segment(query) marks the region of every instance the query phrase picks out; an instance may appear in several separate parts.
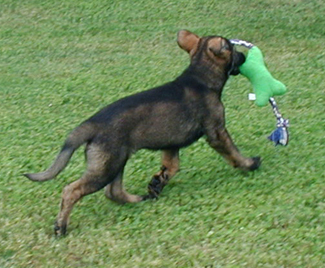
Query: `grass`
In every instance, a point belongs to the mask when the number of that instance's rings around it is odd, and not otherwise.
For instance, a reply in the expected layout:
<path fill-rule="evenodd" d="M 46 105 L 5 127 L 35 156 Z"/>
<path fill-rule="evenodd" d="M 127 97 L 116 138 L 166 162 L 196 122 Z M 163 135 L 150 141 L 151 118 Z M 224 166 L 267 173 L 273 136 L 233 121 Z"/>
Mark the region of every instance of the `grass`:
<path fill-rule="evenodd" d="M 321 0 L 269 1 L 143 1 L 83 1 L 69 0 L 65 1 L 39 0 L 24 1 L 2 0 L 0 4 L 0 146 L 1 150 L 0 189 L 0 267 L 270 267 L 323 267 L 325 262 L 325 182 L 324 177 L 325 145 L 324 82 L 325 55 L 322 45 L 325 41 L 324 18 L 325 6 Z M 268 66 L 274 76 L 287 84 L 288 93 L 277 99 L 281 112 L 290 119 L 291 140 L 288 147 L 275 147 L 264 138 L 275 128 L 275 120 L 270 107 L 259 108 L 246 100 L 251 87 L 243 77 L 232 78 L 226 86 L 223 98 L 226 106 L 228 128 L 241 151 L 246 155 L 262 155 L 263 163 L 261 169 L 253 173 L 245 174 L 231 168 L 202 140 L 181 151 L 182 170 L 165 189 L 160 199 L 139 204 L 120 206 L 106 200 L 102 191 L 84 198 L 74 209 L 68 236 L 59 240 L 53 236 L 52 225 L 58 209 L 63 186 L 79 177 L 84 168 L 82 150 L 78 151 L 65 171 L 55 180 L 43 184 L 33 183 L 22 177 L 21 173 L 41 171 L 52 162 L 68 132 L 100 108 L 122 97 L 172 80 L 188 65 L 188 56 L 179 49 L 175 41 L 177 30 L 186 28 L 200 35 L 220 34 L 230 38 L 241 38 L 257 44 L 265 54 Z M 140 151 L 127 164 L 125 187 L 132 193 L 144 194 L 150 177 L 159 167 L 160 152 Z"/>

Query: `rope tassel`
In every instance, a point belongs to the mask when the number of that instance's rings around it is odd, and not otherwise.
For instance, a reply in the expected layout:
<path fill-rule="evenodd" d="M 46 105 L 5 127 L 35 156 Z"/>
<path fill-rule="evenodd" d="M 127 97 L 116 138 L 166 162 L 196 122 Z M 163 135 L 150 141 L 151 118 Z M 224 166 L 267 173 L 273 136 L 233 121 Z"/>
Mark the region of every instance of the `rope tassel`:
<path fill-rule="evenodd" d="M 289 127 L 289 121 L 288 119 L 284 119 L 279 111 L 279 110 L 275 101 L 274 98 L 270 98 L 270 100 L 269 101 L 273 109 L 274 115 L 275 115 L 277 119 L 276 130 L 274 130 L 268 138 L 270 140 L 274 142 L 275 146 L 280 144 L 281 145 L 285 146 L 288 144 L 289 140 L 289 133 L 287 128 Z"/>

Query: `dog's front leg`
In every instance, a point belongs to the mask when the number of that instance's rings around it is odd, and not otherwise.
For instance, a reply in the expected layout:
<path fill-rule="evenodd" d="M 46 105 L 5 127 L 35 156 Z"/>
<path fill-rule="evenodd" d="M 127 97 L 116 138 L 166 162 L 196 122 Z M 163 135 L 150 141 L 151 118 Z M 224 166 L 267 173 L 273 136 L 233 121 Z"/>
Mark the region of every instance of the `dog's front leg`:
<path fill-rule="evenodd" d="M 261 160 L 260 162 L 260 157 L 247 158 L 242 155 L 237 148 L 233 142 L 227 130 L 224 126 L 220 126 L 209 130 L 207 134 L 208 138 L 208 143 L 220 154 L 235 168 L 239 168 L 246 171 L 252 171 L 256 169 L 260 166 Z"/>
<path fill-rule="evenodd" d="M 151 199 L 158 198 L 159 195 L 172 177 L 179 171 L 179 152 L 178 148 L 173 150 L 164 150 L 162 154 L 162 166 L 160 171 L 154 175 L 151 181 L 148 186 L 148 195 L 144 197 L 146 198 L 144 199 Z"/>

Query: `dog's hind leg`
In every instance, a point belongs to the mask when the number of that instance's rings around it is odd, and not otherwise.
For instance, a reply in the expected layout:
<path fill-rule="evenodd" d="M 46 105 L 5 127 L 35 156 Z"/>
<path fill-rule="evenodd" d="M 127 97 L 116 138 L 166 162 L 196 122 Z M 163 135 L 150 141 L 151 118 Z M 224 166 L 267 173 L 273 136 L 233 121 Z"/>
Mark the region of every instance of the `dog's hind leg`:
<path fill-rule="evenodd" d="M 85 196 L 95 192 L 103 188 L 112 181 L 123 169 L 126 161 L 124 157 L 114 156 L 102 150 L 98 147 L 92 146 L 88 146 L 87 151 L 87 160 L 88 166 L 86 171 L 82 177 L 78 180 L 73 182 L 65 187 L 62 194 L 61 208 L 56 221 L 54 229 L 56 235 L 65 235 L 70 215 L 71 212 L 75 203 Z"/>
<path fill-rule="evenodd" d="M 70 184 L 65 187 L 62 194 L 61 207 L 59 214 L 58 214 L 54 229 L 56 235 L 60 236 L 66 234 L 67 227 L 69 220 L 70 214 L 73 208 L 74 204 L 82 198 L 82 197 L 95 192 L 99 190 L 104 187 L 107 183 L 107 179 L 108 175 L 106 174 L 98 174 L 87 171 L 79 180 L 78 180 Z"/>
<path fill-rule="evenodd" d="M 124 190 L 122 181 L 123 177 L 123 171 L 121 171 L 112 183 L 108 184 L 105 189 L 105 196 L 109 199 L 116 202 L 121 204 L 130 203 L 135 203 L 139 202 L 143 200 L 143 197 L 136 195 L 129 194 L 126 190 Z"/>
<path fill-rule="evenodd" d="M 154 175 L 151 181 L 148 186 L 148 195 L 143 198 L 145 199 L 149 199 L 158 198 L 159 195 L 172 177 L 179 171 L 179 149 L 175 149 L 173 150 L 164 150 L 162 154 L 162 166 L 160 171 Z"/>

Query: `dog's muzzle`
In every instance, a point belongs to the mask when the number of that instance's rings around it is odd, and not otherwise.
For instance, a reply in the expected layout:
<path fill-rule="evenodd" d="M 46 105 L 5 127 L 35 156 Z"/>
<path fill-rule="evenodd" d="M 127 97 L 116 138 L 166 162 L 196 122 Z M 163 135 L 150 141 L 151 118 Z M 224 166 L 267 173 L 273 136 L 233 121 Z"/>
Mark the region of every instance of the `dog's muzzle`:
<path fill-rule="evenodd" d="M 239 67 L 244 63 L 246 59 L 244 54 L 240 52 L 233 50 L 233 55 L 230 69 L 228 73 L 228 77 L 230 75 L 238 75 L 240 72 Z"/>

